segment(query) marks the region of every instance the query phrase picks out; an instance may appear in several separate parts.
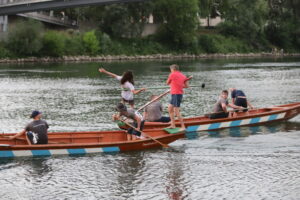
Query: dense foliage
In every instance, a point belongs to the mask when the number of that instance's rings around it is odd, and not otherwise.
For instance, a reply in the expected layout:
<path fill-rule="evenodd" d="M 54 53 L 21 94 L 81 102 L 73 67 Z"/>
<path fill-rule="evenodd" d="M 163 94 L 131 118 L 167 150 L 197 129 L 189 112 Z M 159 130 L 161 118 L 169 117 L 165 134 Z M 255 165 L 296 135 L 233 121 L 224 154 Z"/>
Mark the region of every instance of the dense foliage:
<path fill-rule="evenodd" d="M 205 53 L 241 53 L 265 51 L 269 52 L 273 49 L 282 49 L 286 52 L 300 52 L 300 2 L 293 0 L 280 1 L 276 0 L 153 0 L 140 3 L 122 4 L 66 9 L 66 15 L 81 20 L 81 24 L 90 23 L 97 25 L 93 28 L 79 31 L 69 30 L 63 31 L 45 30 L 41 23 L 33 20 L 21 21 L 11 28 L 8 38 L 0 43 L 0 58 L 9 57 L 44 56 L 59 57 L 65 55 L 138 55 L 165 53 L 190 53 L 194 54 Z M 145 25 L 148 21 L 151 14 L 153 15 L 155 24 L 159 24 L 159 29 L 153 36 L 141 37 Z M 216 17 L 221 15 L 223 22 L 216 27 L 206 27 L 200 26 L 198 18 Z"/>

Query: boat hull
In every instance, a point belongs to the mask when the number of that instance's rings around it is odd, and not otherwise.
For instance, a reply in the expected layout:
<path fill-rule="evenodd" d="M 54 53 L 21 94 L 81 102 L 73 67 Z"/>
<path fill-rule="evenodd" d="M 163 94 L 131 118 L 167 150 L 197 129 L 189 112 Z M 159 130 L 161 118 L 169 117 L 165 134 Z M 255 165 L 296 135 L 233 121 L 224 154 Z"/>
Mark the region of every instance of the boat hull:
<path fill-rule="evenodd" d="M 184 121 L 186 128 L 186 132 L 207 131 L 234 127 L 258 125 L 272 122 L 288 120 L 296 116 L 300 113 L 300 102 L 298 103 L 288 104 L 274 107 L 251 110 L 248 112 L 239 112 L 236 117 L 216 119 L 212 120 L 204 116 L 195 117 L 191 118 L 185 118 Z M 162 129 L 167 127 L 171 124 L 168 123 L 154 122 L 146 122 L 143 129 Z M 127 129 L 127 126 L 120 126 L 120 128 Z M 180 124 L 177 120 L 176 125 L 180 127 Z"/>
<path fill-rule="evenodd" d="M 77 135 L 72 138 L 73 142 L 68 138 L 61 136 L 65 133 L 49 133 L 49 144 L 43 145 L 29 145 L 25 143 L 25 138 L 21 139 L 20 144 L 7 144 L 9 140 L 0 138 L 0 158 L 9 158 L 29 156 L 42 156 L 65 155 L 82 155 L 94 153 L 116 153 L 121 152 L 142 150 L 158 148 L 163 147 L 159 143 L 149 138 L 131 141 L 103 142 L 94 142 L 96 136 L 92 142 L 88 142 L 84 143 L 82 138 L 91 138 L 90 136 L 94 134 L 95 136 L 100 134 L 105 135 L 105 132 L 84 132 L 76 133 L 76 132 L 71 134 L 66 132 L 69 136 L 73 134 Z M 158 131 L 155 131 L 157 136 L 160 131 L 161 135 L 154 138 L 164 144 L 168 144 L 180 138 L 184 138 L 184 133 L 169 134 L 162 130 Z M 111 138 L 113 133 L 119 134 L 120 131 L 110 132 L 110 135 L 106 136 Z M 126 136 L 125 132 L 121 130 L 121 134 Z M 55 145 L 52 141 L 56 141 Z M 83 136 L 79 138 L 78 135 Z"/>

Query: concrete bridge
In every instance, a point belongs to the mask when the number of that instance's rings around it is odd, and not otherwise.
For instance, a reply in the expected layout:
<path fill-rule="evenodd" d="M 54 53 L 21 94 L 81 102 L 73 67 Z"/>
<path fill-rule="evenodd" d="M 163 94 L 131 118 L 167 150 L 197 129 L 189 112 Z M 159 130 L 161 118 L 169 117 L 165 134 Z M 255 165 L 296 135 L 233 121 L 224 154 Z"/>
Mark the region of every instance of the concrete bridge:
<path fill-rule="evenodd" d="M 9 15 L 29 12 L 45 10 L 64 9 L 62 8 L 76 7 L 92 5 L 104 5 L 108 4 L 121 3 L 138 2 L 146 1 L 148 0 L 0 0 L 0 16 L 3 15 Z"/>

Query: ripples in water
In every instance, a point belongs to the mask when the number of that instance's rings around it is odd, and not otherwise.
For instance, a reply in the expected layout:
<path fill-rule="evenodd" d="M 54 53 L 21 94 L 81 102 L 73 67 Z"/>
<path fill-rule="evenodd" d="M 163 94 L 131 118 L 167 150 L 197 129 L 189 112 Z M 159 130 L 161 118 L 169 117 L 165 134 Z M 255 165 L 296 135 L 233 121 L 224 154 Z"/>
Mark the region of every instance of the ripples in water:
<path fill-rule="evenodd" d="M 45 158 L 22 158 L 6 160 L 0 160 L 0 199 L 73 199 L 160 200 L 170 199 L 174 200 L 223 199 L 282 199 L 287 200 L 300 199 L 300 116 L 288 122 L 274 123 L 266 126 L 235 128 L 212 132 L 190 133 L 186 139 L 173 142 L 170 149 L 161 149 L 137 152 L 121 153 L 114 155 L 99 154 L 73 157 L 67 156 L 57 156 Z M 112 129 L 117 127 L 109 120 L 119 99 L 119 90 L 116 81 L 97 73 L 98 63 L 85 63 L 83 64 L 55 64 L 44 66 L 0 66 L 0 105 L 2 109 L 0 119 L 0 132 L 17 132 L 23 127 L 33 107 L 42 110 L 53 131 L 70 131 Z M 210 112 L 219 92 L 223 89 L 235 86 L 244 90 L 256 107 L 262 107 L 300 101 L 300 72 L 297 60 L 288 61 L 256 60 L 222 60 L 178 61 L 185 74 L 194 74 L 193 85 L 207 84 L 205 89 L 193 88 L 186 90 L 183 111 L 184 116 L 192 116 Z M 137 87 L 152 86 L 162 86 L 169 72 L 167 66 L 175 61 L 166 61 L 162 62 L 146 62 L 110 63 L 108 69 L 116 73 L 129 69 L 135 70 Z M 163 92 L 164 90 L 147 91 L 136 98 L 138 106 L 146 102 L 151 94 Z M 168 97 L 161 101 L 167 106 Z"/>

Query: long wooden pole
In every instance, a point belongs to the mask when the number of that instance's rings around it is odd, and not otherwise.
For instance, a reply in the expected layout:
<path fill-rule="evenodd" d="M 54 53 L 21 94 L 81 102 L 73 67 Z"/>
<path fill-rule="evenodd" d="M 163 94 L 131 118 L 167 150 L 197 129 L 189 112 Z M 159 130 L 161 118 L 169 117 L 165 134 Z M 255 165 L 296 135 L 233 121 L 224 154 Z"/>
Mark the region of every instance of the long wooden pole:
<path fill-rule="evenodd" d="M 145 135 L 150 138 L 154 141 L 158 143 L 165 148 L 169 148 L 170 146 L 159 141 L 147 134 L 140 130 L 138 130 L 138 129 L 127 122 L 123 120 L 120 119 L 120 121 L 124 122 L 126 125 L 132 128 L 137 131 L 143 133 L 141 134 Z"/>
<path fill-rule="evenodd" d="M 161 98 L 170 92 L 170 90 L 168 90 L 158 96 L 154 99 L 144 105 L 138 109 L 137 108 L 137 112 L 141 111 L 143 109 L 154 102 Z"/>

